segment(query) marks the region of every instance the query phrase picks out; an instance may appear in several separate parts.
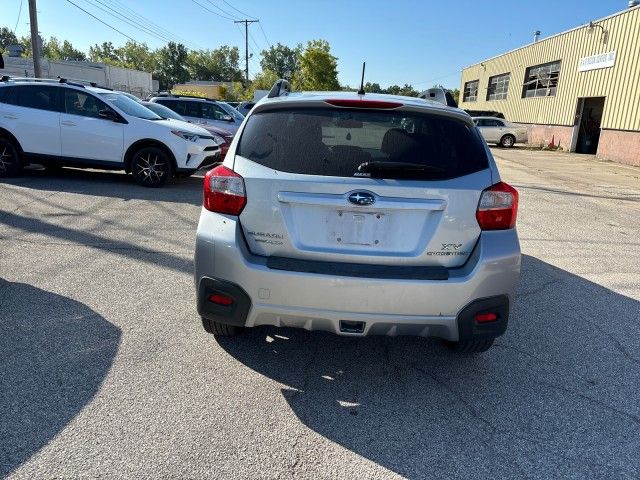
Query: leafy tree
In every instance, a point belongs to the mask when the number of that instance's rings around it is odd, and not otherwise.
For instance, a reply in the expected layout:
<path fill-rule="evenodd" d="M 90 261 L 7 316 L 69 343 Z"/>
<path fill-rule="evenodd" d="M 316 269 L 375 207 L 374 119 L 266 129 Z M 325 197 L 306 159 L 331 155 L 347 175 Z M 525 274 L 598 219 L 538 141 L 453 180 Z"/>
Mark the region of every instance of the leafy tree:
<path fill-rule="evenodd" d="M 238 81 L 242 80 L 242 73 L 239 67 L 239 51 L 237 47 L 232 47 L 225 45 L 217 49 L 209 50 L 193 50 L 188 52 L 187 59 L 187 68 L 192 80 Z"/>
<path fill-rule="evenodd" d="M 65 40 L 61 43 L 56 37 L 52 36 L 49 40 L 43 42 L 42 55 L 43 57 L 54 60 L 63 60 L 67 59 L 72 60 L 85 60 L 86 57 L 85 53 L 74 48 L 70 41 Z"/>
<path fill-rule="evenodd" d="M 270 90 L 276 81 L 280 78 L 277 73 L 269 70 L 263 70 L 260 74 L 256 75 L 250 85 L 244 93 L 243 97 L 247 99 L 252 99 L 256 90 Z"/>
<path fill-rule="evenodd" d="M 189 80 L 190 76 L 186 67 L 188 52 L 186 48 L 183 44 L 173 42 L 169 42 L 165 47 L 156 50 L 155 55 L 155 65 L 153 73 L 153 77 L 159 80 L 161 89 L 167 89 L 178 83 L 183 83 Z"/>
<path fill-rule="evenodd" d="M 364 88 L 365 92 L 372 93 L 383 93 L 383 90 L 379 84 L 377 83 L 366 82 L 364 86 Z"/>
<path fill-rule="evenodd" d="M 300 44 L 293 48 L 279 43 L 271 47 L 267 50 L 262 50 L 262 58 L 260 62 L 261 67 L 264 72 L 268 71 L 275 72 L 278 78 L 285 78 L 290 79 L 299 70 L 300 58 L 302 51 L 302 45 Z"/>
<path fill-rule="evenodd" d="M 337 90 L 341 88 L 337 78 L 337 58 L 331 54 L 329 42 L 322 40 L 313 40 L 308 42 L 300 57 L 300 67 L 293 77 L 293 85 L 295 89 L 302 90 Z"/>
<path fill-rule="evenodd" d="M 4 51 L 8 45 L 13 45 L 19 43 L 17 38 L 15 34 L 10 30 L 6 27 L 2 27 L 0 30 L 0 52 Z"/>
<path fill-rule="evenodd" d="M 153 53 L 145 43 L 139 43 L 131 41 L 127 41 L 124 45 L 113 50 L 112 54 L 115 59 L 116 65 L 121 67 L 134 69 L 149 72 L 153 72 L 155 65 L 155 57 Z"/>
<path fill-rule="evenodd" d="M 113 65 L 117 64 L 119 60 L 116 50 L 112 42 L 104 42 L 100 45 L 96 44 L 89 48 L 89 58 L 91 61 L 100 62 Z"/>

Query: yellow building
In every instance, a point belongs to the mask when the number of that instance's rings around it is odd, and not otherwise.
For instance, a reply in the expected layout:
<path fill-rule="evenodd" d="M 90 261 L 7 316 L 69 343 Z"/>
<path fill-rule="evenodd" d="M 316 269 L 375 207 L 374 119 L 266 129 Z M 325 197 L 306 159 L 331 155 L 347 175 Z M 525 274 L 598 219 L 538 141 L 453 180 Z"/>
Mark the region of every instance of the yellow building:
<path fill-rule="evenodd" d="M 563 149 L 580 153 L 596 153 L 601 158 L 640 166 L 640 6 L 635 6 L 617 13 L 483 61 L 463 69 L 460 92 L 460 107 L 469 110 L 502 112 L 507 120 L 528 125 L 529 143 L 546 145 L 552 141 Z"/>
<path fill-rule="evenodd" d="M 183 84 L 175 84 L 172 91 L 177 92 L 185 92 L 198 94 L 207 98 L 218 99 L 218 100 L 224 98 L 224 90 L 228 87 L 222 82 L 213 82 L 196 81 Z"/>

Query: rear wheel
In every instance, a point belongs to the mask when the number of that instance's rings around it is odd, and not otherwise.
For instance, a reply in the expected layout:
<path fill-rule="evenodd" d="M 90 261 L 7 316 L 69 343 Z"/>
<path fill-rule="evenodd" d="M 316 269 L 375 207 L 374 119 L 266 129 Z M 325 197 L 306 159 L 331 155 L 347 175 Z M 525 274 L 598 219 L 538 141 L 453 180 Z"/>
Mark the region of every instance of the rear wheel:
<path fill-rule="evenodd" d="M 516 140 L 514 136 L 509 134 L 507 134 L 502 137 L 500 141 L 500 146 L 507 148 L 510 148 L 514 146 Z"/>
<path fill-rule="evenodd" d="M 4 137 L 0 137 L 0 177 L 11 177 L 19 174 L 22 169 L 23 165 L 21 160 L 19 151 L 12 141 Z"/>
<path fill-rule="evenodd" d="M 243 327 L 233 326 L 235 325 L 229 325 L 218 322 L 201 317 L 204 329 L 209 333 L 215 335 L 213 336 L 230 337 L 235 336 L 239 334 L 243 331 Z"/>
<path fill-rule="evenodd" d="M 466 341 L 455 342 L 445 341 L 446 346 L 452 351 L 458 353 L 481 353 L 486 351 L 493 345 L 494 339 L 490 338 L 491 339 L 464 340 Z"/>
<path fill-rule="evenodd" d="M 172 165 L 171 160 L 167 154 L 161 149 L 154 147 L 145 147 L 135 152 L 131 161 L 131 171 L 134 178 L 138 184 L 147 187 L 161 187 L 172 177 Z"/>

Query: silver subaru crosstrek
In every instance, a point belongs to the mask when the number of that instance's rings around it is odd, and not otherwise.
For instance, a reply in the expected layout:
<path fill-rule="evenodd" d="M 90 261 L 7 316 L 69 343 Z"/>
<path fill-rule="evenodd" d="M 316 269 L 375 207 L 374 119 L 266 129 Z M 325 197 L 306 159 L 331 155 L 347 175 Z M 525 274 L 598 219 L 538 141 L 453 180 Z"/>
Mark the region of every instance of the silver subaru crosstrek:
<path fill-rule="evenodd" d="M 248 115 L 233 142 L 223 164 L 208 172 L 204 180 L 203 206 L 197 231 L 195 270 L 198 310 L 206 331 L 222 337 L 237 334 L 244 328 L 265 325 L 327 331 L 342 335 L 413 335 L 443 338 L 452 349 L 462 352 L 485 352 L 506 329 L 520 271 L 520 247 L 515 226 L 519 193 L 501 180 L 491 154 L 471 118 L 461 110 L 427 100 L 397 96 L 335 92 L 285 93 L 282 80 Z"/>

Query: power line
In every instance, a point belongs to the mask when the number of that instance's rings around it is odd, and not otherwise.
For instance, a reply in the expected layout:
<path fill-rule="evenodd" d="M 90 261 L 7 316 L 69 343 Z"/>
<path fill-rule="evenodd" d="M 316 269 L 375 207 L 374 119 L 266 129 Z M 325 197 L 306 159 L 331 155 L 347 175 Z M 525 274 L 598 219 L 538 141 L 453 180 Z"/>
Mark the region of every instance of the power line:
<path fill-rule="evenodd" d="M 102 20 L 70 0 L 64 0 L 68 3 L 74 6 L 85 13 L 101 23 L 111 29 L 124 36 L 128 38 L 135 43 L 138 43 L 135 39 Z"/>
<path fill-rule="evenodd" d="M 235 20 L 242 18 L 234 14 L 223 9 L 210 0 L 207 0 L 208 4 L 209 4 L 214 8 L 221 12 L 225 15 L 231 17 Z"/>
<path fill-rule="evenodd" d="M 121 1 L 115 0 L 111 0 L 112 3 L 117 5 L 120 12 L 124 12 L 126 16 L 127 15 L 133 16 L 135 18 L 140 21 L 145 22 L 154 28 L 160 31 L 163 35 L 174 38 L 185 44 L 191 44 L 199 48 L 203 48 L 195 42 L 191 42 L 180 36 L 175 34 L 163 27 L 154 22 L 150 19 L 142 15 L 125 5 Z"/>
<path fill-rule="evenodd" d="M 194 3 L 210 13 L 217 16 L 228 20 L 235 21 L 235 19 L 234 18 L 223 15 L 212 10 L 204 5 L 200 3 L 196 0 L 192 0 L 193 2 Z"/>
<path fill-rule="evenodd" d="M 13 31 L 14 35 L 16 34 L 17 26 L 18 26 L 21 15 L 22 8 L 23 6 L 23 1 L 25 0 L 21 0 L 19 8 L 19 11 L 15 26 Z"/>
<path fill-rule="evenodd" d="M 234 24 L 244 23 L 245 27 L 245 79 L 246 85 L 248 85 L 249 79 L 249 33 L 248 26 L 253 23 L 258 23 L 260 20 L 252 20 L 247 19 L 241 20 L 234 21 Z"/>
<path fill-rule="evenodd" d="M 250 31 L 249 33 L 249 37 L 252 41 L 257 50 L 260 51 L 262 50 L 257 43 L 254 38 Z M 255 53 L 255 52 L 252 53 L 256 54 Z M 251 50 L 253 51 L 253 49 Z"/>
<path fill-rule="evenodd" d="M 224 3 L 239 13 L 246 18 L 255 18 L 253 16 L 243 12 L 238 9 L 225 0 L 222 0 L 223 2 Z"/>
<path fill-rule="evenodd" d="M 258 23 L 258 27 L 259 26 L 266 41 L 270 48 L 271 46 L 272 48 L 272 44 L 269 40 L 263 27 L 261 23 Z"/>
<path fill-rule="evenodd" d="M 171 38 L 165 36 L 155 32 L 149 28 L 136 21 L 128 19 L 127 17 L 120 13 L 114 10 L 112 10 L 110 6 L 103 3 L 99 0 L 94 0 L 101 5 L 93 4 L 91 0 L 85 0 L 85 2 L 94 7 L 104 12 L 114 18 L 120 21 L 124 22 L 130 26 L 141 30 L 151 36 L 164 42 L 168 42 L 172 40 Z M 99 6 L 102 5 L 107 8 Z"/>

